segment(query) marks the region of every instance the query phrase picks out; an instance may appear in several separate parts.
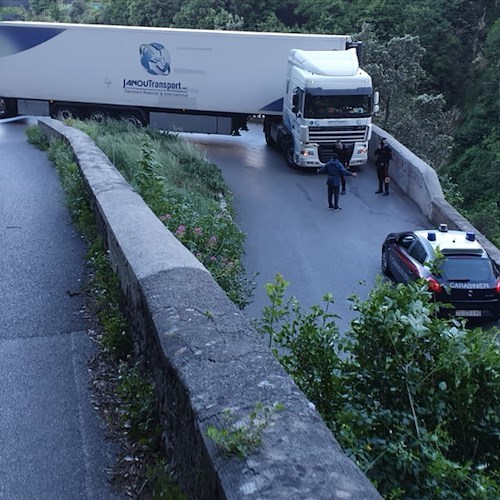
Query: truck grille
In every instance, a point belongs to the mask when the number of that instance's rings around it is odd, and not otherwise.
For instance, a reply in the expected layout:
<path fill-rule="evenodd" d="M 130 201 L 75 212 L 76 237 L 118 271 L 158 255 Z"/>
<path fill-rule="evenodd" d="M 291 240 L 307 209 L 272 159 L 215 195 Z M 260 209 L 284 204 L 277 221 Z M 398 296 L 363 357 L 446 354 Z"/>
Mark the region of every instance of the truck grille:
<path fill-rule="evenodd" d="M 334 152 L 334 146 L 337 140 L 341 140 L 344 145 L 351 149 L 351 155 L 354 142 L 362 142 L 366 141 L 367 127 L 363 126 L 339 126 L 337 127 L 310 127 L 309 132 L 309 142 L 316 143 L 318 144 L 318 152 L 319 158 L 322 163 L 325 163 L 331 159 Z"/>
<path fill-rule="evenodd" d="M 366 126 L 345 126 L 343 127 L 310 127 L 309 132 L 309 141 L 320 145 L 325 144 L 332 144 L 339 140 L 346 144 L 357 142 L 362 142 L 366 140 Z"/>

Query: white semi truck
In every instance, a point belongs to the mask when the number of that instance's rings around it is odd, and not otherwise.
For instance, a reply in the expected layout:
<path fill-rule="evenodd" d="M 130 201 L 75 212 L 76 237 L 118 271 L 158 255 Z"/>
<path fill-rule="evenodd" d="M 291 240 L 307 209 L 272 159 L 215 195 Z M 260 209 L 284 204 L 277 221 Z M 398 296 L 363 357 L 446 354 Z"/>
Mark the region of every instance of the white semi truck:
<path fill-rule="evenodd" d="M 351 165 L 366 163 L 368 142 L 371 135 L 371 117 L 378 107 L 378 93 L 373 92 L 371 77 L 358 67 L 357 44 L 347 36 L 197 30 L 31 22 L 0 22 L 0 118 L 21 115 L 47 115 L 58 118 L 75 117 L 101 119 L 106 116 L 118 117 L 155 128 L 178 131 L 239 135 L 252 115 L 263 117 L 263 127 L 267 143 L 282 150 L 290 166 L 318 168 L 331 158 L 335 141 L 340 140 L 352 151 Z"/>

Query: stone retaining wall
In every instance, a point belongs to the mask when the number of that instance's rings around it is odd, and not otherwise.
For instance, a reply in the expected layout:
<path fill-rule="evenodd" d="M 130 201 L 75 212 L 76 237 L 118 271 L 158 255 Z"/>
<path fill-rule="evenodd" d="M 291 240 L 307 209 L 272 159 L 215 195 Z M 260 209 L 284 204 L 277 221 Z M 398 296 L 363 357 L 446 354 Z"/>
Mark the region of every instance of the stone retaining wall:
<path fill-rule="evenodd" d="M 49 118 L 40 118 L 37 123 L 48 139 L 62 138 L 70 144 L 86 184 L 99 229 L 108 247 L 111 260 L 119 276 L 126 299 L 129 315 L 139 336 L 137 343 L 139 352 L 152 366 L 166 445 L 174 457 L 176 473 L 190 499 L 283 499 L 318 500 L 322 499 L 365 500 L 381 498 L 367 478 L 343 452 L 315 409 L 275 359 L 268 347 L 197 259 L 169 232 L 94 143 L 83 133 Z M 276 402 L 285 406 L 283 411 L 273 411 L 270 424 L 264 431 L 262 445 L 245 459 L 226 458 L 206 435 L 209 425 L 224 427 L 223 412 L 229 408 L 238 422 L 246 423 L 249 415 L 259 402 L 271 408 Z"/>

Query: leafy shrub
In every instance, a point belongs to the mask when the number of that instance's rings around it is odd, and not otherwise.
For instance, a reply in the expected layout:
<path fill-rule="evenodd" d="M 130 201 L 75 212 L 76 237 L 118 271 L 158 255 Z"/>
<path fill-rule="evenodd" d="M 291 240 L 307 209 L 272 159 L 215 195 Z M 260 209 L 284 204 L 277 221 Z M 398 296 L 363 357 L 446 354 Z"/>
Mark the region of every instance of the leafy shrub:
<path fill-rule="evenodd" d="M 500 494 L 498 481 L 499 415 L 499 347 L 497 330 L 485 332 L 478 328 L 470 330 L 458 321 L 437 318 L 437 308 L 425 283 L 396 284 L 379 281 L 365 302 L 353 297 L 354 308 L 359 314 L 343 337 L 339 337 L 328 308 L 332 297 L 325 296 L 326 307 L 313 306 L 309 314 L 302 313 L 295 299 L 284 302 L 286 283 L 278 274 L 275 283 L 266 286 L 271 303 L 255 326 L 276 344 L 275 355 L 318 409 L 341 445 L 387 498 L 497 498 Z"/>
<path fill-rule="evenodd" d="M 234 417 L 230 409 L 226 409 L 223 414 L 224 428 L 220 428 L 213 426 L 209 426 L 207 430 L 207 436 L 215 442 L 217 446 L 229 456 L 236 456 L 240 458 L 244 458 L 253 450 L 261 445 L 263 432 L 269 424 L 271 419 L 273 410 L 280 411 L 285 407 L 280 403 L 276 403 L 272 408 L 264 405 L 260 401 L 250 413 L 247 419 L 249 423 L 234 422 Z"/>
<path fill-rule="evenodd" d="M 129 324 L 123 312 L 123 299 L 119 279 L 112 266 L 101 239 L 97 239 L 89 245 L 87 260 L 93 271 L 91 286 L 94 298 L 98 305 L 97 315 L 101 322 L 104 329 L 104 334 L 100 340 L 102 346 L 118 359 L 122 359 L 129 355 L 133 346 Z"/>
<path fill-rule="evenodd" d="M 121 400 L 122 405 L 120 414 L 133 439 L 153 447 L 157 447 L 160 438 L 161 430 L 156 411 L 156 403 L 153 384 L 144 379 L 138 367 L 132 367 L 127 364 L 121 364 L 119 371 L 119 384 L 117 389 L 117 393 Z"/>
<path fill-rule="evenodd" d="M 234 303 L 243 308 L 250 302 L 254 284 L 247 279 L 241 259 L 243 251 L 244 235 L 234 222 L 231 195 L 223 179 L 220 169 L 204 159 L 200 150 L 173 134 L 164 134 L 150 129 L 138 130 L 125 123 L 109 120 L 103 123 L 71 121 L 70 123 L 89 134 L 172 233 L 200 260 Z"/>

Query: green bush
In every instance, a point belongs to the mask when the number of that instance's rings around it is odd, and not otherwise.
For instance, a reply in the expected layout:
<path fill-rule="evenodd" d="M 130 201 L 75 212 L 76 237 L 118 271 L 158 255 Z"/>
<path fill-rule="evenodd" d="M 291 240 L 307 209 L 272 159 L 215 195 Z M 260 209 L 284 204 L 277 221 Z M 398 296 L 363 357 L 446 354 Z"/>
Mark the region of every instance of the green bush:
<path fill-rule="evenodd" d="M 328 307 L 332 301 L 330 296 L 325 296 L 325 307 L 314 306 L 308 315 L 301 312 L 296 300 L 283 301 L 287 283 L 278 275 L 275 283 L 266 285 L 271 304 L 264 309 L 263 318 L 256 323 L 258 330 L 269 336 L 276 345 L 275 354 L 310 400 L 315 404 L 342 447 L 364 471 L 386 498 L 498 498 L 500 494 L 498 479 L 499 417 L 499 358 L 498 330 L 467 329 L 461 322 L 437 318 L 437 307 L 424 283 L 394 284 L 379 281 L 365 302 L 353 297 L 353 307 L 358 313 L 347 332 L 340 337 Z"/>
<path fill-rule="evenodd" d="M 121 400 L 121 405 L 120 414 L 124 425 L 129 431 L 131 437 L 135 440 L 154 449 L 158 448 L 160 444 L 161 427 L 158 420 L 154 390 L 154 385 L 144 379 L 138 367 L 123 363 L 119 367 L 119 381 L 117 393 Z"/>
<path fill-rule="evenodd" d="M 70 121 L 72 125 L 80 128 L 91 137 L 171 232 L 200 260 L 234 303 L 243 308 L 250 302 L 254 285 L 247 278 L 241 259 L 243 252 L 244 235 L 234 221 L 234 212 L 231 205 L 231 194 L 224 182 L 220 169 L 204 159 L 200 150 L 174 134 L 164 133 L 148 129 L 136 129 L 128 124 L 108 119 L 105 123 Z"/>
<path fill-rule="evenodd" d="M 89 245 L 87 260 L 93 271 L 91 284 L 92 294 L 98 306 L 97 315 L 100 320 L 104 330 L 104 334 L 100 340 L 102 347 L 106 349 L 117 359 L 124 359 L 132 352 L 133 344 L 129 323 L 123 312 L 123 298 L 118 276 L 114 270 L 101 240 L 97 239 Z"/>

